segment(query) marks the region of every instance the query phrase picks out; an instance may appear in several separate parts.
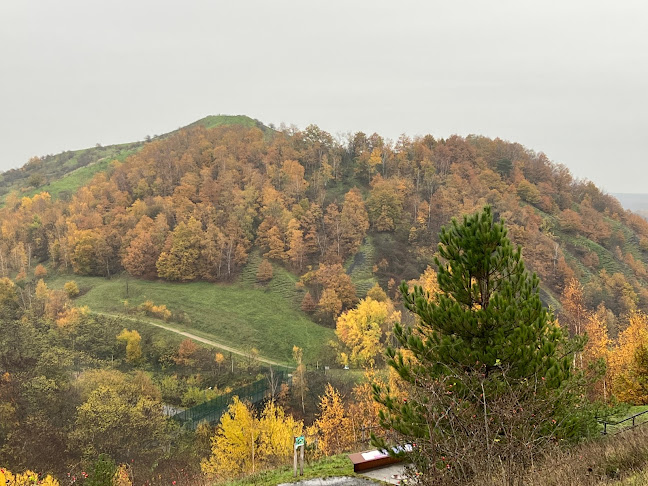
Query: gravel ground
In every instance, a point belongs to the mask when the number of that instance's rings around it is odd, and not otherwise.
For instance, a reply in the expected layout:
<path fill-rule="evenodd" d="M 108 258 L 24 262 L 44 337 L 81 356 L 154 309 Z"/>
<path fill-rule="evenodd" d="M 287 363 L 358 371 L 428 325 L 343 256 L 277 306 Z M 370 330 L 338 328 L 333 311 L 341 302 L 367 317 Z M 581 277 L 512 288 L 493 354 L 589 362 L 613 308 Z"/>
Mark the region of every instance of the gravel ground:
<path fill-rule="evenodd" d="M 366 479 L 343 477 L 331 477 L 333 478 L 321 479 L 316 479 L 306 480 L 295 483 L 284 483 L 278 486 L 293 486 L 297 485 L 306 486 L 376 486 L 375 482 Z"/>

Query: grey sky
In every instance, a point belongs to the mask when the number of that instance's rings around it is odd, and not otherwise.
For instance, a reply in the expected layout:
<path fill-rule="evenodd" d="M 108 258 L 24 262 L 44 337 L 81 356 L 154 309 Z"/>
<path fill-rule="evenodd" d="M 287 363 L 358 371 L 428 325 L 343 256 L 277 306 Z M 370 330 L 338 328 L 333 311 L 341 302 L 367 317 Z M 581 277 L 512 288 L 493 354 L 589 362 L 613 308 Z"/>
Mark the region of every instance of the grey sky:
<path fill-rule="evenodd" d="M 449 1 L 297 1 L 31 0 L 0 0 L 0 171 L 23 165 L 29 157 L 89 146 L 131 141 L 172 130 L 209 114 L 246 114 L 267 123 L 315 124 L 332 133 L 361 130 L 394 139 L 401 133 L 442 135 L 475 133 L 519 142 L 568 166 L 576 176 L 590 179 L 609 192 L 648 192 L 648 159 L 645 148 L 648 131 L 648 4 L 644 1 L 461 0 Z"/>

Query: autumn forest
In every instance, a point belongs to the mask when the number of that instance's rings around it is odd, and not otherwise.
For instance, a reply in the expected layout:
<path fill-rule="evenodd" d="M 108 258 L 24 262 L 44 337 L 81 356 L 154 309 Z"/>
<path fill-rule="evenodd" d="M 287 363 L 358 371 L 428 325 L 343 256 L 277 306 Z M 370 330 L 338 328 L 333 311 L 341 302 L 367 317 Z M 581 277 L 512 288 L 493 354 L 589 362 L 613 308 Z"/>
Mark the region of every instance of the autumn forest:
<path fill-rule="evenodd" d="M 124 146 L 102 147 L 31 159 L 25 167 L 1 175 L 0 242 L 0 464 L 15 474 L 33 470 L 63 484 L 198 484 L 233 481 L 292 463 L 292 436 L 305 434 L 312 460 L 328 460 L 395 438 L 384 415 L 392 403 L 375 390 L 389 388 L 401 402 L 417 395 L 399 382 L 408 374 L 394 365 L 406 331 L 427 318 L 400 283 L 422 289 L 419 299 L 434 301 L 451 284 L 443 269 L 453 240 L 443 235 L 451 220 L 492 210 L 491 227 L 502 226 L 529 271 L 538 275 L 538 301 L 547 310 L 546 325 L 561 335 L 557 349 L 567 349 L 569 373 L 580 376 L 577 410 L 591 410 L 589 423 L 552 430 L 551 444 L 595 434 L 594 415 L 628 413 L 628 407 L 648 404 L 648 222 L 586 180 L 575 179 L 566 167 L 516 143 L 474 135 L 442 139 L 429 135 L 388 140 L 375 133 L 333 136 L 317 127 L 268 127 L 246 117 L 209 117 L 177 131 Z M 268 378 L 268 369 L 290 373 L 291 381 L 272 388 L 272 399 L 256 405 L 235 397 L 220 420 L 185 428 L 170 416 Z M 473 478 L 465 471 L 441 484 Z M 511 385 L 511 395 L 520 400 L 521 387 Z M 236 435 L 252 438 L 252 445 L 236 441 Z M 500 371 L 514 381 L 513 368 Z M 159 326 L 193 334 L 185 337 Z M 565 400 L 551 412 L 562 414 Z M 564 398 L 570 385 L 558 385 Z M 441 469 L 459 470 L 448 461 Z"/>

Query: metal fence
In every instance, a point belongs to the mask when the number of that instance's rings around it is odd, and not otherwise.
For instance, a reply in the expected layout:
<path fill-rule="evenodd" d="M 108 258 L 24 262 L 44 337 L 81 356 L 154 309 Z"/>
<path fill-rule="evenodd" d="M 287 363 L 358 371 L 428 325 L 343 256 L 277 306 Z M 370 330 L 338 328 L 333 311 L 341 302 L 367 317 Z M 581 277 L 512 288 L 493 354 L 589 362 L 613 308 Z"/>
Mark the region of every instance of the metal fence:
<path fill-rule="evenodd" d="M 603 429 L 601 433 L 604 435 L 610 434 L 614 434 L 631 429 L 643 424 L 648 423 L 648 409 L 618 421 L 614 420 L 610 421 L 606 419 L 600 419 L 599 423 L 603 425 Z"/>
<path fill-rule="evenodd" d="M 185 410 L 172 416 L 173 419 L 178 421 L 184 426 L 195 429 L 200 422 L 205 421 L 212 423 L 219 421 L 221 417 L 226 411 L 232 401 L 233 397 L 238 396 L 241 401 L 249 402 L 254 405 L 259 403 L 278 391 L 281 384 L 289 383 L 289 375 L 287 371 L 276 371 L 273 375 L 263 378 L 243 387 L 237 389 L 211 400 Z"/>

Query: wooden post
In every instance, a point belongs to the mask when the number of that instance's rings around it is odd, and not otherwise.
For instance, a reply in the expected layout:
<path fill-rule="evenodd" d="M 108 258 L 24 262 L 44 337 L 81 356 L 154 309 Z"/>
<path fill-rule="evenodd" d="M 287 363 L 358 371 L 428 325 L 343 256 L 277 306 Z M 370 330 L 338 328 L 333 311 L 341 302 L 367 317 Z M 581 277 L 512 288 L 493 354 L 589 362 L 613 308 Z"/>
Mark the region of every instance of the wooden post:
<path fill-rule="evenodd" d="M 300 454 L 300 475 L 303 476 L 304 466 L 304 458 L 305 440 L 305 436 L 294 437 L 293 442 L 293 449 L 294 453 L 293 462 L 293 473 L 295 478 L 297 475 L 298 453 L 298 449 L 301 449 Z"/>

